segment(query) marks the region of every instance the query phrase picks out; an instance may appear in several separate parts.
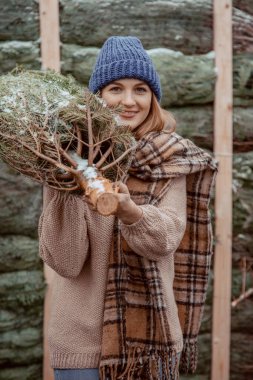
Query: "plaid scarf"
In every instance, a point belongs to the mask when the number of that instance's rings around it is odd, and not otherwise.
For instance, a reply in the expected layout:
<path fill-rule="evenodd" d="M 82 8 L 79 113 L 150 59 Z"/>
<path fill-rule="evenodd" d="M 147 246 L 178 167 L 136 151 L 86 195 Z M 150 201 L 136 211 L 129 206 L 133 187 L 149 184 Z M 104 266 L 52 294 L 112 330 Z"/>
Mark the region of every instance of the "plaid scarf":
<path fill-rule="evenodd" d="M 126 182 L 133 200 L 139 205 L 148 204 L 157 205 L 169 187 L 172 178 L 186 175 L 187 197 L 187 224 L 185 234 L 174 256 L 175 269 L 174 286 L 174 293 L 184 340 L 184 346 L 181 356 L 180 363 L 183 370 L 195 370 L 197 362 L 197 338 L 201 322 L 206 294 L 212 249 L 212 235 L 209 208 L 210 193 L 217 168 L 211 156 L 188 140 L 181 137 L 175 133 L 153 132 L 140 139 Z M 109 379 L 178 380 L 178 366 L 175 345 L 170 333 L 170 322 L 167 317 L 160 275 L 157 263 L 134 253 L 121 235 L 119 221 L 116 220 L 112 247 L 110 256 L 105 303 L 102 346 L 100 365 L 100 376 L 102 380 Z"/>

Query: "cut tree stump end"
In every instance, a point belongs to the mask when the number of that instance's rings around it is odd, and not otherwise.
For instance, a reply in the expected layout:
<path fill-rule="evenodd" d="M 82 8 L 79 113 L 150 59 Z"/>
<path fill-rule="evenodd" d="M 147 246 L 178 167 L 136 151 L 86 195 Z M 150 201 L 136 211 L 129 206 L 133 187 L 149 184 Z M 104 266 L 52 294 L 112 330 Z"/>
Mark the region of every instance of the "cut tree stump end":
<path fill-rule="evenodd" d="M 118 205 L 118 199 L 116 194 L 114 193 L 104 192 L 106 193 L 101 194 L 98 198 L 96 206 L 97 210 L 101 215 L 106 216 L 113 214 L 117 211 Z"/>

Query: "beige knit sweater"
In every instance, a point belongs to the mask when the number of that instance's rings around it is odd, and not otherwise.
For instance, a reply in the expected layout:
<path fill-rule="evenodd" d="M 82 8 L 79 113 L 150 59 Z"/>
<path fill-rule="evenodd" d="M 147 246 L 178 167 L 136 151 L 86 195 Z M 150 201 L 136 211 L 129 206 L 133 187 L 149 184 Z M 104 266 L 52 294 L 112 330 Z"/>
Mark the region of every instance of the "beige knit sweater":
<path fill-rule="evenodd" d="M 109 253 L 113 230 L 114 216 L 105 217 L 90 209 L 81 198 L 51 189 L 45 187 L 43 210 L 39 225 L 40 249 L 40 256 L 56 273 L 53 284 L 53 297 L 49 330 L 49 345 L 52 368 L 98 368 L 101 348 L 104 301 L 106 285 Z M 172 338 L 177 344 L 178 353 L 182 348 L 182 336 L 173 291 L 173 280 L 174 274 L 173 255 L 183 236 L 186 224 L 186 178 L 173 179 L 172 185 L 158 206 L 142 205 L 143 215 L 139 221 L 131 225 L 121 225 L 122 234 L 130 247 L 138 254 L 157 261 L 160 269 Z"/>

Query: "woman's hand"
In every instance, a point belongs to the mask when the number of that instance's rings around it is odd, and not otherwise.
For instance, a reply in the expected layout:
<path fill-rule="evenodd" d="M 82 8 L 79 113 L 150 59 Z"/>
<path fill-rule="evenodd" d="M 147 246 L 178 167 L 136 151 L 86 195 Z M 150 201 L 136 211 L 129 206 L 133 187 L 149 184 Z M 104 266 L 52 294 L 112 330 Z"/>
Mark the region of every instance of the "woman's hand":
<path fill-rule="evenodd" d="M 115 196 L 117 196 L 118 200 L 118 207 L 114 215 L 118 217 L 124 224 L 132 224 L 138 221 L 142 216 L 142 209 L 138 206 L 131 200 L 130 195 L 128 189 L 126 185 L 119 181 L 114 184 L 115 188 L 117 188 L 118 192 L 115 192 Z M 84 196 L 83 199 L 88 205 L 91 210 L 96 211 L 96 209 L 87 196 Z"/>
<path fill-rule="evenodd" d="M 141 219 L 142 215 L 142 209 L 138 206 L 131 200 L 129 191 L 126 185 L 121 182 L 118 182 L 114 185 L 119 188 L 118 189 L 118 194 L 117 192 L 118 200 L 118 206 L 117 210 L 114 215 L 118 217 L 124 224 L 132 224 L 136 222 Z"/>

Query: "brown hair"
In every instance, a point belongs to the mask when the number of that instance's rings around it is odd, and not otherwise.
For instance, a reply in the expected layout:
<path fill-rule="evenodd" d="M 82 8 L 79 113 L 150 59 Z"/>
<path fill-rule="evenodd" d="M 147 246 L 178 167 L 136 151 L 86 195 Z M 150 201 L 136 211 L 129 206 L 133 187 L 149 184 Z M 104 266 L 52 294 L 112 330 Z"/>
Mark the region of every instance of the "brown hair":
<path fill-rule="evenodd" d="M 154 131 L 159 131 L 163 130 L 163 129 L 169 133 L 171 133 L 175 130 L 176 126 L 176 122 L 172 114 L 168 111 L 162 108 L 161 107 L 155 95 L 152 93 L 151 105 L 149 113 L 145 121 L 141 125 L 137 127 L 135 131 L 133 132 L 137 140 L 143 137 L 147 133 Z"/>

